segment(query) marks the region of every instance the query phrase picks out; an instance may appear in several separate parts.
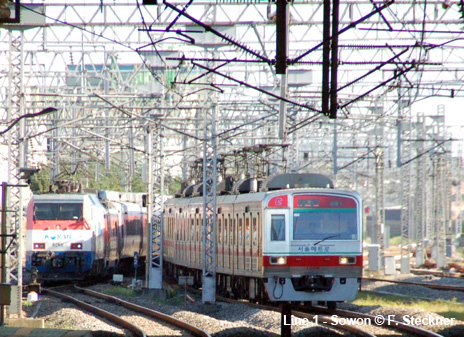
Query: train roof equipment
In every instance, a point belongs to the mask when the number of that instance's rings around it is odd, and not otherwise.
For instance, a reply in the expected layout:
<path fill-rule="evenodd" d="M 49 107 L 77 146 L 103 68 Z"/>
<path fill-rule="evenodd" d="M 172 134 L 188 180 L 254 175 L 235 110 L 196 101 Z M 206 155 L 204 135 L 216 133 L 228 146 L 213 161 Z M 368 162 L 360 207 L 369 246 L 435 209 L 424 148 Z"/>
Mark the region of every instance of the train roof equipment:
<path fill-rule="evenodd" d="M 322 174 L 312 173 L 285 173 L 271 176 L 266 179 L 247 178 L 236 180 L 231 176 L 227 176 L 224 181 L 220 182 L 217 187 L 217 195 L 235 195 L 259 192 L 264 192 L 276 190 L 303 188 L 311 188 L 334 189 L 334 185 L 331 179 Z M 189 183 L 185 180 L 181 186 L 181 191 L 174 196 L 177 198 L 185 198 L 203 196 L 203 183 Z"/>

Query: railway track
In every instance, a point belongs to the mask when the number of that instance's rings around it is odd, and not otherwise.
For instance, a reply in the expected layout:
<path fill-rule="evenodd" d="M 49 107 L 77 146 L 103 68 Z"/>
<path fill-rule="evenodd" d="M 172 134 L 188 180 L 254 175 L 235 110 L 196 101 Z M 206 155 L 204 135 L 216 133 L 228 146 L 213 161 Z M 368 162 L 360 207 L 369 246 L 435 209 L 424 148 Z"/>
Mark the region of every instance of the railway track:
<path fill-rule="evenodd" d="M 299 318 L 306 319 L 310 322 L 317 322 L 317 324 L 324 325 L 330 328 L 348 332 L 354 335 L 362 337 L 374 337 L 378 336 L 375 332 L 367 331 L 366 325 L 368 325 L 390 331 L 397 331 L 402 337 L 405 333 L 409 336 L 434 337 L 443 337 L 442 335 L 413 325 L 409 325 L 399 321 L 386 317 L 379 318 L 379 315 L 373 315 L 345 310 L 330 310 L 326 308 L 312 305 L 311 309 L 315 313 L 309 313 L 307 307 L 300 306 L 298 310 L 293 310 L 292 315 Z M 231 303 L 239 303 L 265 310 L 280 311 L 277 307 L 252 303 L 238 301 L 223 297 L 217 296 L 218 300 Z M 188 288 L 193 292 L 200 292 L 198 289 Z M 382 333 L 378 335 L 386 335 L 391 336 L 391 333 Z M 343 320 L 343 324 L 339 323 Z"/>
<path fill-rule="evenodd" d="M 337 325 L 337 320 L 327 315 L 321 317 L 319 313 L 313 314 L 301 311 L 292 311 L 292 315 L 299 318 L 306 319 L 310 322 L 315 323 L 319 325 L 323 325 L 332 329 L 339 330 L 350 333 L 356 336 L 363 337 L 376 337 L 376 335 L 366 331 L 365 330 L 354 325 Z M 279 308 L 273 306 L 257 304 L 255 303 L 243 302 L 219 296 L 217 296 L 217 299 L 224 302 L 234 303 L 238 303 L 264 310 L 279 311 Z M 193 291 L 199 291 L 194 289 L 190 289 Z"/>
<path fill-rule="evenodd" d="M 457 278 L 464 278 L 464 274 L 462 273 L 453 273 L 441 271 L 436 271 L 424 269 L 410 269 L 410 273 L 412 274 L 419 275 L 428 275 L 440 277 Z"/>
<path fill-rule="evenodd" d="M 464 291 L 464 287 L 460 286 L 444 285 L 435 284 L 419 282 L 413 282 L 405 281 L 393 280 L 377 278 L 363 278 L 364 281 L 370 281 L 385 282 L 404 285 L 422 286 L 433 289 L 439 290 L 460 291 Z"/>
<path fill-rule="evenodd" d="M 414 336 L 431 337 L 444 337 L 439 334 L 413 325 L 409 325 L 399 321 L 377 315 L 376 316 L 368 314 L 345 310 L 329 310 L 322 307 L 314 306 L 313 309 L 320 313 L 335 315 L 339 317 L 351 318 L 355 320 L 359 320 L 361 322 L 370 322 L 370 324 L 374 324 L 385 328 L 389 330 L 395 330 L 401 333 L 406 333 Z"/>
<path fill-rule="evenodd" d="M 149 326 L 156 326 L 168 324 L 177 328 L 180 332 L 174 333 L 177 335 L 188 336 L 207 337 L 211 337 L 209 333 L 192 325 L 157 311 L 140 306 L 120 299 L 116 297 L 75 286 L 67 286 L 65 287 L 58 287 L 53 289 L 42 289 L 48 294 L 63 299 L 72 303 L 81 308 L 91 312 L 105 319 L 122 328 L 130 331 L 134 336 L 141 337 L 146 337 L 151 335 L 138 326 L 135 321 L 149 318 L 151 322 Z M 115 314 L 116 309 L 108 310 L 109 305 L 105 305 L 105 309 L 101 308 L 101 301 L 97 301 L 102 299 L 105 303 L 109 303 L 117 307 L 122 307 L 128 310 L 137 312 L 146 317 L 124 318 L 120 317 L 122 314 Z M 81 300 L 64 293 L 70 291 L 79 291 Z"/>
<path fill-rule="evenodd" d="M 351 318 L 355 319 L 360 318 L 364 320 L 373 319 L 375 316 L 340 310 L 333 311 L 319 307 L 311 307 L 317 311 L 315 314 L 302 311 L 308 309 L 301 307 L 301 310 L 292 310 L 292 315 L 301 319 L 307 319 L 307 321 L 326 326 L 326 327 L 344 332 L 348 332 L 349 334 L 361 337 L 374 337 L 378 336 L 374 332 L 367 331 L 365 326 L 363 327 L 356 324 L 345 324 L 346 320 L 342 325 L 339 318 Z M 398 326 L 393 329 L 402 332 L 409 332 L 410 335 L 426 337 L 444 337 L 440 335 L 423 329 L 407 326 L 403 328 L 404 323 L 398 322 Z M 220 296 L 215 297 L 221 301 L 231 303 L 238 303 L 260 309 L 274 311 L 280 311 L 280 309 L 274 306 L 264 305 L 253 303 L 238 301 Z M 193 288 L 189 288 L 190 291 L 197 293 L 202 293 L 198 290 Z M 388 330 L 392 330 L 393 328 L 384 323 L 384 327 Z M 397 322 L 390 320 L 389 322 L 393 324 Z M 417 330 L 418 334 L 412 334 Z M 332 317 L 337 314 L 338 318 Z M 390 336 L 391 334 L 385 334 Z"/>

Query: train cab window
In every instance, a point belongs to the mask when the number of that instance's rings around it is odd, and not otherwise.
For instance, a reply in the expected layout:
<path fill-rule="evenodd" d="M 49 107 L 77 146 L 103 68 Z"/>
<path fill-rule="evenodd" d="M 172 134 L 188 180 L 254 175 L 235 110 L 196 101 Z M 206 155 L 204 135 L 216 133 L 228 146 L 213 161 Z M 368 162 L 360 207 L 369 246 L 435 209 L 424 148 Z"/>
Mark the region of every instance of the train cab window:
<path fill-rule="evenodd" d="M 306 213 L 294 213 L 293 226 L 293 240 L 321 240 L 330 237 L 331 240 L 353 240 L 357 239 L 357 223 L 356 212 L 334 212 L 326 211 L 328 212 Z"/>
<path fill-rule="evenodd" d="M 272 214 L 271 217 L 271 241 L 285 241 L 285 215 L 281 214 Z"/>
<path fill-rule="evenodd" d="M 48 203 L 40 203 L 38 202 L 34 204 L 34 220 L 82 220 L 83 212 L 83 205 L 82 201 L 79 203 L 56 203 L 52 202 Z"/>

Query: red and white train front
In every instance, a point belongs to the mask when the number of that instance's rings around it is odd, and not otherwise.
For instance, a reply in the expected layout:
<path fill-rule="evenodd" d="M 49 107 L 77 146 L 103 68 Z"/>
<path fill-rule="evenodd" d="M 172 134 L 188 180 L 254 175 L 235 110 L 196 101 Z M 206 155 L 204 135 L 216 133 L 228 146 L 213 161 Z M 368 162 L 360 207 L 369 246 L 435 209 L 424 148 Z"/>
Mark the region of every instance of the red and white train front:
<path fill-rule="evenodd" d="M 27 214 L 26 251 L 26 268 L 29 272 L 34 268 L 38 270 L 40 280 L 52 280 L 83 279 L 92 268 L 96 259 L 100 258 L 103 253 L 102 244 L 98 244 L 103 238 L 103 232 L 105 228 L 105 210 L 103 206 L 95 195 L 73 194 L 48 194 L 46 195 L 35 195 L 29 204 Z"/>
<path fill-rule="evenodd" d="M 264 228 L 263 265 L 266 289 L 271 301 L 324 301 L 333 302 L 354 300 L 360 285 L 362 274 L 362 227 L 361 200 L 358 194 L 354 192 L 331 190 L 327 192 L 322 190 L 290 190 L 274 193 L 269 193 L 264 201 Z"/>

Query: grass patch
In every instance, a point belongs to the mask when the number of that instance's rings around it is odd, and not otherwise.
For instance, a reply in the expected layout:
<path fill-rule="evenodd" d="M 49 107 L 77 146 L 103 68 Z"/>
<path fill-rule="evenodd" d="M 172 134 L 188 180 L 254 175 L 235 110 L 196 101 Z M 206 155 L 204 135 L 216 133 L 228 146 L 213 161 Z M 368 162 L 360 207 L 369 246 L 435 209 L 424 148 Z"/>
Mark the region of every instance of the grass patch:
<path fill-rule="evenodd" d="M 137 297 L 141 295 L 140 291 L 134 290 L 127 288 L 119 286 L 111 286 L 103 291 L 106 294 L 117 296 L 116 295 L 120 296 L 133 297 Z"/>
<path fill-rule="evenodd" d="M 184 296 L 181 296 L 179 295 L 174 297 L 165 299 L 166 300 L 157 300 L 161 303 L 169 305 L 176 306 L 182 305 L 186 303 L 191 303 L 187 301 L 186 301 Z"/>
<path fill-rule="evenodd" d="M 454 300 L 450 302 L 438 301 L 431 301 L 423 300 L 407 296 L 383 295 L 378 295 L 359 291 L 357 297 L 353 304 L 363 306 L 376 306 L 400 308 L 421 309 L 432 312 L 434 312 L 447 318 L 454 318 L 458 320 L 464 321 L 464 305 L 460 304 Z"/>
<path fill-rule="evenodd" d="M 397 236 L 395 237 L 391 237 L 389 241 L 389 243 L 391 247 L 398 246 L 400 245 L 401 241 L 401 236 Z"/>
<path fill-rule="evenodd" d="M 32 307 L 34 304 L 34 302 L 28 301 L 22 301 L 22 306 L 27 308 L 28 307 Z"/>

